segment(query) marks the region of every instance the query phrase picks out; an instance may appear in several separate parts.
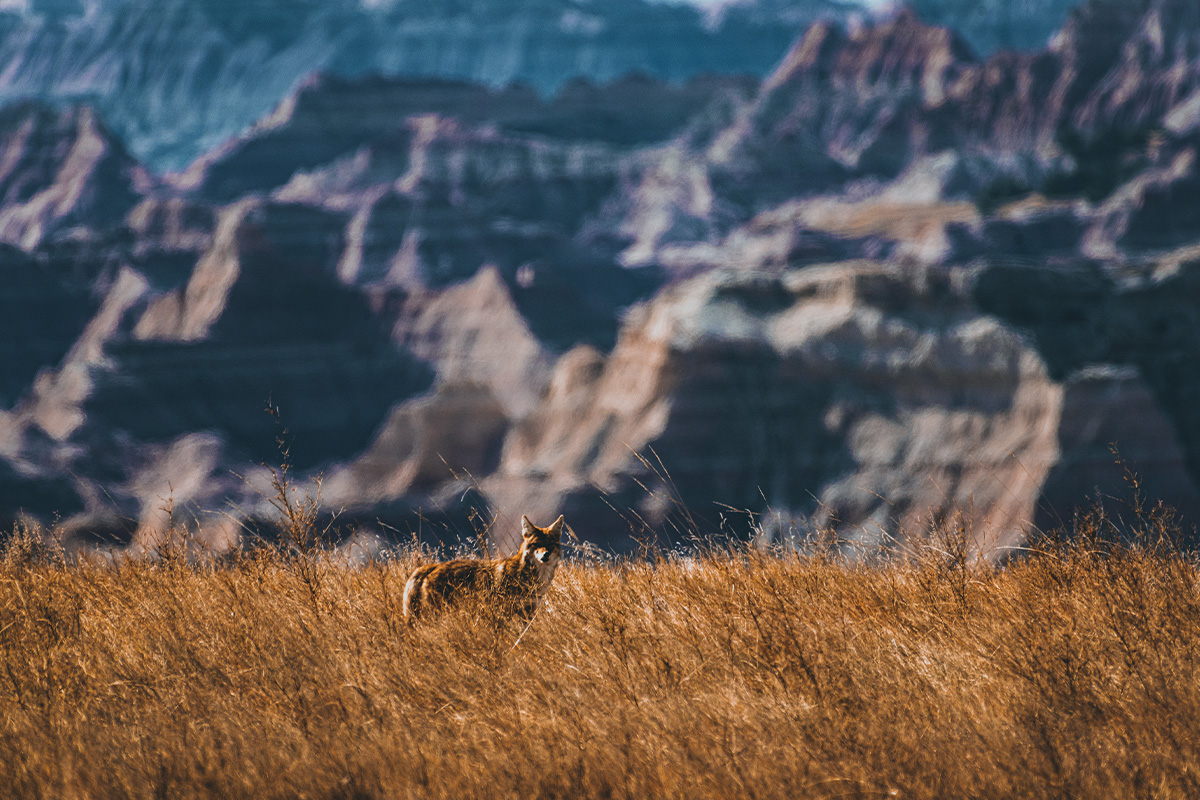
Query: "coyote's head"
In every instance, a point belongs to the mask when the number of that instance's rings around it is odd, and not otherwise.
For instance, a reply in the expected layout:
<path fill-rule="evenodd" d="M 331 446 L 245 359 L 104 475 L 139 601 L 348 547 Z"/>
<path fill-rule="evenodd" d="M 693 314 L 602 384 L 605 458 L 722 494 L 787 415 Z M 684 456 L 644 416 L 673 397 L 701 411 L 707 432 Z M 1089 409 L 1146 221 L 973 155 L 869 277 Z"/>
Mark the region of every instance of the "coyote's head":
<path fill-rule="evenodd" d="M 542 582 L 548 583 L 553 574 L 561 555 L 561 536 L 564 518 L 561 516 L 547 528 L 541 528 L 531 523 L 528 517 L 522 516 L 522 542 L 519 554 L 522 567 L 535 567 Z"/>

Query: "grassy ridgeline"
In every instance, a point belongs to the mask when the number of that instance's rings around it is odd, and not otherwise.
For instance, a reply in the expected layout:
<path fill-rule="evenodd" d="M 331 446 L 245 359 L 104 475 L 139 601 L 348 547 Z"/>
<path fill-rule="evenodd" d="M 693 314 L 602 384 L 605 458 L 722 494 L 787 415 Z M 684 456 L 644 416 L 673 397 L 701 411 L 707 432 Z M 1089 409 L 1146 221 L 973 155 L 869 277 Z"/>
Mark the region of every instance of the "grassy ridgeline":
<path fill-rule="evenodd" d="M 1090 518 L 1070 545 L 1051 544 L 1003 569 L 976 567 L 939 549 L 877 568 L 855 568 L 827 558 L 734 551 L 648 563 L 574 563 L 561 569 L 547 603 L 528 628 L 475 607 L 408 630 L 400 619 L 400 594 L 414 555 L 357 569 L 325 557 L 261 553 L 220 568 L 191 567 L 176 559 L 104 567 L 61 564 L 17 536 L 0 571 L 0 788 L 0 794 L 31 797 L 864 797 L 1200 797 L 1200 584 L 1194 559 L 1157 541 L 1106 546 Z"/>

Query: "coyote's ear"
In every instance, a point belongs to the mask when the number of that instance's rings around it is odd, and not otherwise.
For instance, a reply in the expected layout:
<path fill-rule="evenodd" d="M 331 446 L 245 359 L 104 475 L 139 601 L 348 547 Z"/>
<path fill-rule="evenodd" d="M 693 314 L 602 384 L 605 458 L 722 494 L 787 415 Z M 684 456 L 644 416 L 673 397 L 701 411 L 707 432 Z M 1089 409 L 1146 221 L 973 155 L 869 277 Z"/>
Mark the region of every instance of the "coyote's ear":
<path fill-rule="evenodd" d="M 545 531 L 556 538 L 562 537 L 561 536 L 564 520 L 564 516 L 560 515 Z"/>
<path fill-rule="evenodd" d="M 522 524 L 522 536 L 527 539 L 533 537 L 536 533 L 538 529 L 531 522 L 528 517 L 523 515 L 521 520 Z"/>

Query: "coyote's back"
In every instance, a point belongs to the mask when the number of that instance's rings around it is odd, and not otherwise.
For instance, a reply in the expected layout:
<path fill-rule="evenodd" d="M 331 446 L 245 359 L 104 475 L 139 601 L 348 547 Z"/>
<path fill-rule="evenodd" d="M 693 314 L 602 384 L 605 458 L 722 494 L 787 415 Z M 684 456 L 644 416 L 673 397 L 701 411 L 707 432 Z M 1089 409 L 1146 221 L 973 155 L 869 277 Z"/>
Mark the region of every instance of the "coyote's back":
<path fill-rule="evenodd" d="M 528 616 L 532 614 L 548 590 L 561 555 L 561 533 L 564 520 L 561 516 L 547 528 L 540 528 L 532 524 L 527 517 L 522 517 L 522 542 L 517 554 L 502 559 L 458 559 L 443 563 L 423 565 L 412 572 L 405 586 L 403 596 L 403 615 L 410 624 L 418 617 L 468 598 L 499 603 L 507 610 Z"/>

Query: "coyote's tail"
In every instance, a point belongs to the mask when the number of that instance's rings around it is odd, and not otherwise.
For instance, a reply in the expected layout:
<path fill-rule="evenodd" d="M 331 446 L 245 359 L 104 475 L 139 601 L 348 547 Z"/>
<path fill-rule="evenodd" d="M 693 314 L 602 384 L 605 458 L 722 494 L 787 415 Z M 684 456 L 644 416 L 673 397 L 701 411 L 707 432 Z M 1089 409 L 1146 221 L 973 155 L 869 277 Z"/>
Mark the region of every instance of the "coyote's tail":
<path fill-rule="evenodd" d="M 425 578 L 433 568 L 433 564 L 417 568 L 411 575 L 404 586 L 402 612 L 408 625 L 412 625 L 421 612 L 422 597 Z"/>

